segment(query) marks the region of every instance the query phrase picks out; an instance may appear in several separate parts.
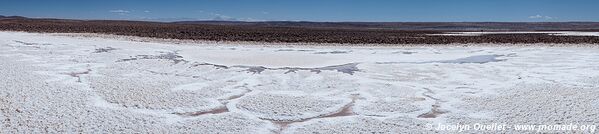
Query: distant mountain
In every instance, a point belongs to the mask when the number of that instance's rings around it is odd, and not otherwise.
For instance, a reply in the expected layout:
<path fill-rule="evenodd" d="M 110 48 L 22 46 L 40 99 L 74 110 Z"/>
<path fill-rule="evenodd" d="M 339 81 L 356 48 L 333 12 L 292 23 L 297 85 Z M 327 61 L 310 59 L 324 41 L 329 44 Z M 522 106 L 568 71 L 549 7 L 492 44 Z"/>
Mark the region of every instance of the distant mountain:
<path fill-rule="evenodd" d="M 26 17 L 18 16 L 6 16 L 0 15 L 0 19 L 28 19 Z"/>
<path fill-rule="evenodd" d="M 260 26 L 263 27 L 300 27 L 304 28 L 308 27 L 319 28 L 333 28 L 366 29 L 382 29 L 405 30 L 431 30 L 462 31 L 477 31 L 481 30 L 506 31 L 518 31 L 551 30 L 594 30 L 599 29 L 599 22 L 316 22 L 294 21 L 277 21 L 255 22 L 231 21 L 182 21 L 178 22 L 171 22 L 178 24 L 201 24 L 224 25 Z"/>

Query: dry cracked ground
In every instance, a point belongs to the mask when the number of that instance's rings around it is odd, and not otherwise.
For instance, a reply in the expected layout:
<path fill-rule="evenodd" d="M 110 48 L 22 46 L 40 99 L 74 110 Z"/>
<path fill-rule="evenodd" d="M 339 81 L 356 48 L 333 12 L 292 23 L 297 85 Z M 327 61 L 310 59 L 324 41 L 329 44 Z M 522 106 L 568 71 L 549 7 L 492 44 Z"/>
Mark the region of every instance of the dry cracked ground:
<path fill-rule="evenodd" d="M 507 123 L 518 124 L 578 124 L 599 125 L 599 49 L 591 47 L 543 47 L 537 46 L 485 47 L 375 47 L 260 46 L 216 44 L 183 44 L 133 41 L 93 37 L 75 37 L 46 34 L 11 32 L 0 32 L 0 133 L 453 133 L 458 131 L 443 131 L 430 127 L 439 124 Z M 501 133 L 527 132 L 508 129 Z M 482 131 L 469 130 L 474 134 Z"/>

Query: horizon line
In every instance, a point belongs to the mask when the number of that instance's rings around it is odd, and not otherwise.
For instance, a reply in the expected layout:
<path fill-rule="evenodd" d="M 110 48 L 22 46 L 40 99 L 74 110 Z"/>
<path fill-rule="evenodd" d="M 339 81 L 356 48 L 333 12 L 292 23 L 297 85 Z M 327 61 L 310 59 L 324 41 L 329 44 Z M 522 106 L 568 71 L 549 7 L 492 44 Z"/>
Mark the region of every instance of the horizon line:
<path fill-rule="evenodd" d="M 149 22 L 164 23 L 187 22 L 242 22 L 249 23 L 272 22 L 301 22 L 324 23 L 599 23 L 599 21 L 322 21 L 300 20 L 259 20 L 255 21 L 239 20 L 222 20 L 204 19 L 200 19 L 192 20 L 195 18 L 189 18 L 190 20 L 166 21 L 160 21 L 161 18 L 151 19 L 92 19 L 70 18 L 48 17 L 32 17 L 16 15 L 0 15 L 0 16 L 12 18 L 16 18 L 39 19 L 46 19 L 69 20 L 94 21 L 130 21 Z"/>

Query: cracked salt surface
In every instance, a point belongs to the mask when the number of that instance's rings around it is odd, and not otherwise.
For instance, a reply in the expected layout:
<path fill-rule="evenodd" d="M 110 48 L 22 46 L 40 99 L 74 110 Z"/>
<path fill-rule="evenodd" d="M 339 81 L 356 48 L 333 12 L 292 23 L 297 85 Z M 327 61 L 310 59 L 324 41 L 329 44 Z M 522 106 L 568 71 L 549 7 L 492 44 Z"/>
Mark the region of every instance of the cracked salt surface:
<path fill-rule="evenodd" d="M 504 89 L 504 93 L 492 96 L 476 97 L 465 97 L 462 99 L 468 103 L 457 106 L 462 109 L 467 109 L 472 112 L 464 115 L 457 115 L 450 117 L 448 121 L 453 122 L 465 123 L 491 121 L 498 123 L 531 124 L 567 124 L 571 123 L 580 124 L 589 124 L 594 125 L 599 124 L 599 110 L 596 104 L 599 100 L 599 88 L 569 87 L 563 85 L 557 84 L 542 83 L 538 84 L 531 84 L 523 83 Z M 478 117 L 481 113 L 495 116 L 490 116 L 482 118 Z M 519 131 L 510 131 L 514 133 Z"/>
<path fill-rule="evenodd" d="M 566 124 L 573 123 L 598 124 L 599 109 L 597 92 L 599 85 L 597 48 L 558 47 L 554 48 L 528 47 L 410 47 L 380 48 L 294 47 L 245 46 L 206 44 L 178 44 L 143 42 L 91 37 L 78 38 L 45 34 L 13 32 L 0 32 L 0 74 L 5 77 L 0 80 L 0 133 L 435 133 L 453 133 L 445 131 L 433 131 L 425 128 L 426 124 L 451 123 L 481 123 Z"/>

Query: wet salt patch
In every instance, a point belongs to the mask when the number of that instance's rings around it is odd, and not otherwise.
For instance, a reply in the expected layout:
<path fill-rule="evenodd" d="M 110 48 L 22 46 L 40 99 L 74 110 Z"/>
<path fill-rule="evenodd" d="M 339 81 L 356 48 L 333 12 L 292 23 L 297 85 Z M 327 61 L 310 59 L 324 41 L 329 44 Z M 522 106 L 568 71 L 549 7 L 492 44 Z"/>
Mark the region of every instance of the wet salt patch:
<path fill-rule="evenodd" d="M 95 53 L 105 53 L 116 50 L 118 49 L 111 47 L 107 47 L 105 48 L 96 48 L 94 52 Z"/>
<path fill-rule="evenodd" d="M 336 71 L 352 75 L 357 71 L 359 71 L 359 69 L 357 67 L 358 63 L 347 63 L 349 64 L 338 65 L 322 67 L 323 68 L 317 68 L 315 69 L 320 71 L 323 70 L 336 70 Z"/>
<path fill-rule="evenodd" d="M 19 41 L 15 40 L 15 42 L 23 45 L 30 46 L 42 46 L 47 45 L 51 45 L 53 44 L 45 43 L 35 43 L 29 42 Z"/>
<path fill-rule="evenodd" d="M 312 51 L 316 51 L 317 50 L 303 49 L 279 49 L 274 51 L 278 52 L 282 52 L 293 51 L 308 52 Z"/>
<path fill-rule="evenodd" d="M 458 59 L 452 60 L 441 61 L 437 61 L 435 62 L 444 63 L 455 63 L 459 64 L 470 63 L 477 63 L 481 64 L 490 62 L 494 62 L 505 61 L 501 59 L 496 59 L 496 58 L 504 55 L 474 55 L 476 56 L 472 56 Z"/>
<path fill-rule="evenodd" d="M 388 54 L 397 51 L 397 49 L 392 49 L 393 51 L 382 49 L 368 49 L 344 50 L 344 52 L 351 51 L 351 53 L 341 54 L 315 54 L 293 51 L 277 51 L 279 49 L 263 48 L 248 48 L 253 50 L 252 51 L 216 50 L 210 50 L 194 48 L 189 48 L 195 51 L 182 49 L 181 54 L 188 61 L 202 63 L 206 63 L 230 67 L 235 66 L 240 66 L 262 68 L 303 68 L 307 69 L 355 63 L 381 62 L 390 61 L 413 61 L 417 59 L 428 59 L 433 60 L 441 58 L 447 58 L 447 56 L 432 56 L 428 55 L 427 49 L 415 51 L 410 49 L 409 56 L 397 55 Z M 372 53 L 377 51 L 381 51 L 381 53 L 373 54 Z M 324 51 L 324 52 L 339 51 L 339 50 Z M 456 55 L 463 55 L 462 53 L 456 53 Z M 276 51 L 274 53 L 268 50 Z M 451 56 L 455 58 L 460 56 Z"/>
<path fill-rule="evenodd" d="M 194 51 L 188 50 L 184 50 L 180 52 L 187 60 L 191 61 L 208 63 L 227 66 L 252 66 L 256 67 L 260 66 L 268 68 L 298 67 L 303 67 L 307 68 L 325 66 L 330 65 L 341 64 L 344 62 L 338 61 L 334 58 L 326 56 L 326 54 L 318 55 L 295 51 L 275 52 L 269 51 L 262 52 L 258 50 L 250 51 L 224 50 L 210 50 L 201 49 Z"/>
<path fill-rule="evenodd" d="M 404 51 L 399 51 L 397 52 L 392 52 L 392 54 L 409 54 L 407 55 L 417 53 L 419 52 Z"/>
<path fill-rule="evenodd" d="M 440 48 L 438 51 L 436 48 L 416 49 L 393 49 L 389 50 L 381 49 L 371 49 L 361 48 L 349 50 L 321 49 L 315 49 L 321 52 L 327 52 L 327 54 L 315 54 L 290 50 L 296 50 L 296 48 L 257 48 L 247 47 L 248 51 L 231 50 L 227 49 L 223 50 L 219 50 L 199 48 L 196 47 L 189 50 L 185 49 L 180 49 L 181 56 L 185 57 L 186 61 L 230 67 L 236 66 L 246 68 L 253 73 L 259 73 L 271 69 L 287 69 L 289 73 L 299 70 L 308 69 L 315 70 L 319 68 L 332 66 L 354 64 L 360 64 L 376 62 L 384 63 L 385 62 L 409 62 L 436 61 L 440 59 L 456 58 L 465 57 L 465 53 L 457 52 L 461 49 L 449 48 Z M 406 54 L 398 55 L 390 54 L 398 50 L 402 50 Z M 335 52 L 333 51 L 352 52 L 343 54 L 328 54 L 328 52 Z M 349 71 L 339 70 L 340 72 L 350 74 L 357 71 Z M 456 52 L 441 54 L 441 51 L 454 51 Z M 436 51 L 439 55 L 431 55 L 429 54 Z M 484 54 L 476 52 L 472 54 Z M 281 49 L 285 51 L 276 51 Z"/>
<path fill-rule="evenodd" d="M 496 62 L 505 61 L 505 59 L 497 59 L 497 57 L 501 57 L 505 55 L 473 55 L 475 56 L 471 56 L 457 59 L 453 60 L 446 60 L 434 61 L 414 62 L 376 62 L 376 64 L 417 64 L 436 63 L 453 63 L 458 64 L 475 63 L 482 64 L 492 62 Z"/>
<path fill-rule="evenodd" d="M 125 62 L 134 60 L 138 60 L 155 59 L 161 59 L 170 60 L 174 62 L 174 64 L 177 64 L 181 62 L 187 62 L 183 59 L 184 58 L 176 53 L 178 52 L 163 52 L 163 54 L 157 55 L 142 55 L 132 56 L 131 58 L 125 59 L 121 59 L 116 62 Z"/>
<path fill-rule="evenodd" d="M 358 63 L 351 63 L 339 65 L 335 65 L 322 67 L 312 68 L 291 67 L 290 67 L 268 68 L 263 66 L 255 66 L 235 65 L 231 66 L 217 65 L 208 63 L 204 65 L 209 65 L 217 67 L 232 68 L 248 68 L 245 70 L 254 74 L 259 74 L 266 70 L 288 70 L 284 73 L 293 73 L 302 70 L 307 70 L 312 72 L 319 73 L 323 71 L 335 71 L 347 74 L 353 75 L 355 72 L 360 71 L 357 67 Z"/>
<path fill-rule="evenodd" d="M 344 54 L 351 53 L 351 51 L 327 51 L 323 52 L 316 52 L 313 54 Z"/>

